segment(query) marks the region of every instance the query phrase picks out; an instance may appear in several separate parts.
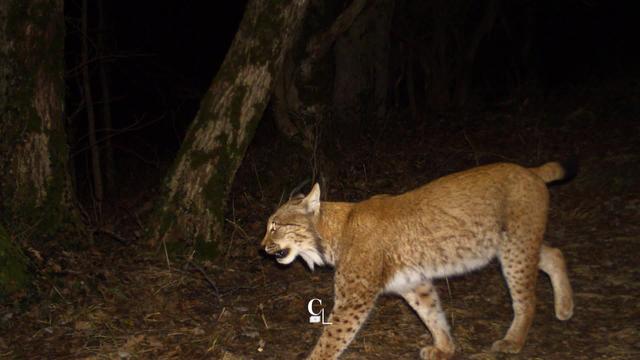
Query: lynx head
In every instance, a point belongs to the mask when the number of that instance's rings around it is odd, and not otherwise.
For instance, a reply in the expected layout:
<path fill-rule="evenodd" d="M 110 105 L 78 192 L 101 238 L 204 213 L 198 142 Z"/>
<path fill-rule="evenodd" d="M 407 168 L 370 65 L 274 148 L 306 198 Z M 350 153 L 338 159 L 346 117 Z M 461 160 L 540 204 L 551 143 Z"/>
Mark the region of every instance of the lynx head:
<path fill-rule="evenodd" d="M 315 265 L 325 265 L 320 236 L 315 227 L 320 208 L 320 188 L 317 182 L 307 196 L 299 195 L 291 199 L 283 205 L 269 218 L 265 236 L 261 244 L 267 253 L 275 256 L 277 261 L 282 264 L 291 264 L 299 254 L 313 271 Z"/>

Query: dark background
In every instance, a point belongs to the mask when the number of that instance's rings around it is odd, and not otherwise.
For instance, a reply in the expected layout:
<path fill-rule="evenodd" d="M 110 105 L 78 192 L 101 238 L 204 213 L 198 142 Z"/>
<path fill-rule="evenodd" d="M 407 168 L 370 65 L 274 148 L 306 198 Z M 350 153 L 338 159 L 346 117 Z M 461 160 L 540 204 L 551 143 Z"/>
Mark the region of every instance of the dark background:
<path fill-rule="evenodd" d="M 92 199 L 86 111 L 82 104 L 80 46 L 80 0 L 66 0 L 66 122 L 74 168 L 73 177 L 86 226 L 95 233 L 91 244 L 77 248 L 56 240 L 24 247 L 35 265 L 37 292 L 17 306 L 0 309 L 0 356 L 30 359 L 130 358 L 229 359 L 304 359 L 320 335 L 321 327 L 308 324 L 307 300 L 320 297 L 328 312 L 333 298 L 333 271 L 327 267 L 310 271 L 300 260 L 285 268 L 257 251 L 268 218 L 290 190 L 316 170 L 328 174 L 322 200 L 358 201 L 378 193 L 398 194 L 439 177 L 479 165 L 505 160 L 530 167 L 576 155 L 581 166 L 577 177 L 567 184 L 550 187 L 550 212 L 545 241 L 564 251 L 576 303 L 575 317 L 565 323 L 554 318 L 553 292 L 546 276 L 539 276 L 537 314 L 519 359 L 640 359 L 638 295 L 640 291 L 638 256 L 640 252 L 640 55 L 637 1 L 574 0 L 500 1 L 499 21 L 483 39 L 474 62 L 470 97 L 464 105 L 433 109 L 422 89 L 422 74 L 416 70 L 417 115 L 410 110 L 405 77 L 389 92 L 386 117 L 380 119 L 346 122 L 327 127 L 320 138 L 324 157 L 318 166 L 307 151 L 277 130 L 273 102 L 267 109 L 237 173 L 227 203 L 221 255 L 214 259 L 194 259 L 192 250 L 170 244 L 151 249 L 144 240 L 149 217 L 158 198 L 160 185 L 236 32 L 244 10 L 243 1 L 140 1 L 104 0 L 106 20 L 104 59 L 97 59 L 98 1 L 89 1 L 90 72 L 95 101 L 101 100 L 97 62 L 105 59 L 112 99 L 115 187 L 106 190 L 102 214 Z M 496 358 L 487 352 L 493 341 L 502 337 L 512 317 L 511 301 L 496 262 L 481 271 L 435 282 L 457 346 L 457 358 Z M 381 295 L 370 318 L 340 359 L 416 359 L 420 348 L 433 342 L 411 308 L 400 298 Z M 390 34 L 390 68 L 396 72 L 407 59 L 407 44 L 430 56 L 429 27 L 434 18 L 429 5 L 471 3 L 457 30 L 472 31 L 490 0 L 396 0 Z M 351 1 L 314 0 L 305 18 L 305 30 L 323 31 Z M 534 9 L 530 58 L 520 55 L 527 28 L 526 8 Z M 330 84 L 337 61 L 331 52 L 321 62 Z M 104 141 L 101 108 L 97 105 L 98 139 Z M 319 3 L 327 5 L 325 14 L 318 13 Z M 393 72 L 391 86 L 400 77 Z"/>
<path fill-rule="evenodd" d="M 117 129 L 130 129 L 116 134 L 113 139 L 119 170 L 119 180 L 126 184 L 131 169 L 148 170 L 159 176 L 175 154 L 190 122 L 196 114 L 201 97 L 210 84 L 225 55 L 241 19 L 245 2 L 233 1 L 222 4 L 209 1 L 175 2 L 125 1 L 105 1 L 106 33 L 106 53 L 112 100 L 113 126 Z M 535 18 L 532 66 L 534 84 L 520 91 L 543 98 L 560 93 L 575 92 L 577 97 L 586 89 L 609 79 L 637 79 L 639 57 L 637 12 L 632 1 L 574 1 L 505 2 L 501 3 L 501 15 L 512 22 L 509 31 L 498 22 L 490 33 L 482 42 L 475 62 L 472 92 L 473 105 L 461 110 L 469 112 L 503 102 L 514 95 L 510 73 L 513 59 L 523 35 L 517 24 L 526 21 L 522 16 L 522 6 L 535 6 Z M 67 26 L 66 63 L 69 70 L 67 77 L 67 114 L 76 114 L 68 122 L 73 156 L 80 175 L 87 167 L 86 116 L 82 109 L 76 113 L 81 94 L 78 89 L 79 77 L 72 70 L 79 64 L 79 2 L 72 0 L 65 3 Z M 421 13 L 412 13 L 410 1 L 397 1 L 393 28 L 408 22 L 415 28 L 421 27 Z M 94 40 L 97 33 L 97 7 L 90 1 L 89 18 L 89 36 Z M 402 125 L 415 127 L 438 118 L 438 114 L 428 114 L 418 121 Z M 96 98 L 100 96 L 97 86 L 97 71 L 92 67 Z M 479 16 L 485 3 L 477 1 L 476 10 Z M 77 183 L 81 190 L 87 179 L 85 174 Z M 269 129 L 269 125 L 262 125 L 257 136 Z M 264 116 L 264 122 L 270 122 L 270 108 Z M 279 136 L 270 132 L 267 136 Z"/>
<path fill-rule="evenodd" d="M 221 64 L 239 25 L 246 1 L 230 1 L 223 4 L 209 1 L 195 1 L 186 3 L 174 1 L 168 2 L 107 0 L 104 4 L 105 28 L 105 55 L 112 101 L 111 109 L 114 129 L 127 129 L 112 136 L 118 181 L 124 186 L 150 171 L 155 177 L 160 175 L 177 151 L 188 126 L 198 110 L 199 102 Z M 80 74 L 73 71 L 80 61 L 80 1 L 65 1 L 65 14 L 67 25 L 66 45 L 67 89 L 66 106 L 67 114 L 76 114 L 67 122 L 74 162 L 79 174 L 78 185 L 80 194 L 88 194 L 88 179 L 86 175 L 89 158 L 86 130 L 86 113 L 81 102 L 82 93 L 79 88 Z M 89 35 L 94 45 L 98 32 L 98 13 L 97 2 L 89 1 Z M 100 100 L 97 66 L 91 66 L 95 102 Z M 90 58 L 97 59 L 95 46 L 90 48 Z M 97 108 L 99 125 L 101 108 Z"/>

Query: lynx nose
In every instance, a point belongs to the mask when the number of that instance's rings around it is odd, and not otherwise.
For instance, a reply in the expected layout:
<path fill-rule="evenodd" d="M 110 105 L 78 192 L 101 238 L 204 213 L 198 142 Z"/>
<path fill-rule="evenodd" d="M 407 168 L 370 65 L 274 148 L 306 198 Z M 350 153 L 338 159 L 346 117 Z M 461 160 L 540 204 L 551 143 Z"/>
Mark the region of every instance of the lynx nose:
<path fill-rule="evenodd" d="M 264 246 L 264 250 L 269 254 L 273 254 L 279 250 L 280 248 L 278 245 L 272 242 L 267 242 Z"/>
<path fill-rule="evenodd" d="M 267 247 L 269 243 L 274 243 L 270 241 L 269 240 L 268 234 L 266 235 L 265 235 L 261 242 L 261 246 L 264 248 L 266 248 L 266 245 Z"/>

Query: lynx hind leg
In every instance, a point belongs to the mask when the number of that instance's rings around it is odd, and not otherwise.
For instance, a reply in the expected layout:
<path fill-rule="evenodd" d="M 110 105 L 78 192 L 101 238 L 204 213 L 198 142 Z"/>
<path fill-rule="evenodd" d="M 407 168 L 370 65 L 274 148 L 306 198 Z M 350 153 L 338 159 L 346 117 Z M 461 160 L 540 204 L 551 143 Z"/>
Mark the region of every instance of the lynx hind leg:
<path fill-rule="evenodd" d="M 572 289 L 569 280 L 566 266 L 563 254 L 559 249 L 543 245 L 542 246 L 540 254 L 539 268 L 548 275 L 551 281 L 554 295 L 555 312 L 556 316 L 559 320 L 567 320 L 571 318 L 573 314 L 573 300 Z"/>
<path fill-rule="evenodd" d="M 418 315 L 424 323 L 431 333 L 434 340 L 434 345 L 423 348 L 420 353 L 421 358 L 427 360 L 444 360 L 452 358 L 455 348 L 444 313 L 441 308 L 439 298 L 436 290 L 430 281 L 420 285 L 406 293 L 402 294 L 402 296 Z"/>
<path fill-rule="evenodd" d="M 531 246 L 537 241 L 531 238 L 530 241 L 511 242 L 508 249 L 501 249 L 499 257 L 503 273 L 511 295 L 514 318 L 504 338 L 493 343 L 491 351 L 507 353 L 518 353 L 523 346 L 534 316 L 536 299 L 535 288 L 538 273 L 539 247 Z"/>

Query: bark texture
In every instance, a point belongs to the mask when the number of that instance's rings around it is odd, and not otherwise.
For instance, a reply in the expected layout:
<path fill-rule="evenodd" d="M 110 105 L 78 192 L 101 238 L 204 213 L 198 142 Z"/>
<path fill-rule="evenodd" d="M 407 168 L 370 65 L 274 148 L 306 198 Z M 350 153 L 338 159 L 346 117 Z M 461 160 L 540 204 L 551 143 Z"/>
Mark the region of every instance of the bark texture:
<path fill-rule="evenodd" d="M 64 27 L 63 0 L 0 0 L 0 226 L 4 227 L 1 243 L 3 254 L 13 254 L 15 250 L 8 250 L 15 237 L 9 234 L 19 234 L 21 238 L 35 240 L 45 239 L 64 229 L 69 225 L 77 226 L 78 222 L 71 200 L 71 182 L 67 171 L 68 151 L 63 123 L 63 73 Z M 8 268 L 0 265 L 0 273 Z M 12 269 L 21 269 L 19 265 Z M 1 275 L 0 279 L 7 279 Z"/>
<path fill-rule="evenodd" d="M 308 40 L 306 46 L 298 46 L 285 60 L 283 70 L 276 81 L 273 106 L 276 126 L 281 133 L 295 144 L 301 145 L 309 157 L 312 182 L 319 181 L 324 184 L 336 176 L 333 160 L 341 150 L 340 144 L 350 137 L 360 135 L 363 128 L 378 120 L 384 119 L 386 112 L 390 40 L 389 36 L 394 10 L 394 0 L 353 0 L 345 2 L 337 1 L 314 2 L 307 18 L 303 34 Z"/>
<path fill-rule="evenodd" d="M 331 99 L 333 92 L 334 65 L 330 60 L 330 53 L 338 38 L 344 35 L 360 15 L 367 4 L 368 0 L 354 0 L 343 11 L 335 15 L 330 2 L 314 3 L 302 35 L 309 39 L 305 47 L 300 44 L 285 57 L 283 68 L 275 82 L 273 106 L 276 124 L 280 132 L 295 143 L 299 144 L 312 156 L 317 156 L 319 140 L 318 136 L 322 126 L 327 124 L 330 116 Z M 323 26 L 328 17 L 332 21 L 329 25 Z"/>
<path fill-rule="evenodd" d="M 17 245 L 9 235 L 0 223 L 0 301 L 7 295 L 15 292 L 24 287 L 29 281 L 30 277 L 27 268 L 27 260 Z"/>
<path fill-rule="evenodd" d="M 374 2 L 359 15 L 344 34 L 337 39 L 334 50 L 334 58 L 336 70 L 334 82 L 333 101 L 334 118 L 340 125 L 367 122 L 377 118 L 383 118 L 386 112 L 386 98 L 389 81 L 388 69 L 389 65 L 390 31 L 393 15 L 394 1 L 388 0 L 380 0 Z"/>
<path fill-rule="evenodd" d="M 151 223 L 150 240 L 152 245 L 162 241 L 183 241 L 196 245 L 200 255 L 214 257 L 219 249 L 223 225 L 223 216 L 227 196 L 236 171 L 252 138 L 257 125 L 269 100 L 275 76 L 280 71 L 284 57 L 297 35 L 308 1 L 304 0 L 281 1 L 253 0 L 248 5 L 235 38 L 219 71 L 201 103 L 200 109 L 189 129 L 174 164 L 167 177 L 161 198 Z"/>

